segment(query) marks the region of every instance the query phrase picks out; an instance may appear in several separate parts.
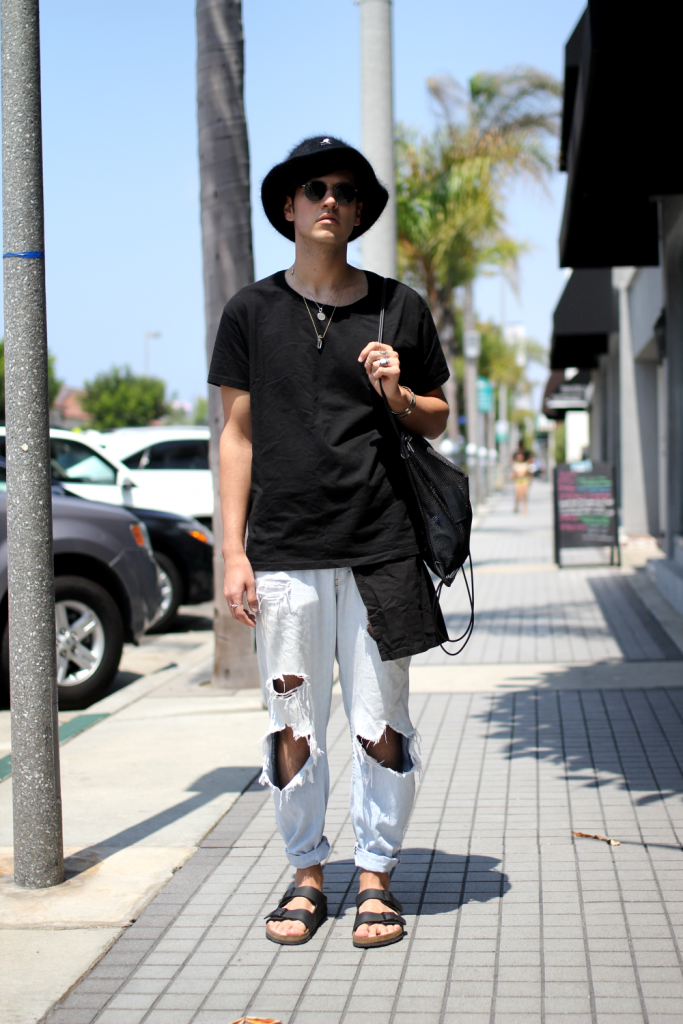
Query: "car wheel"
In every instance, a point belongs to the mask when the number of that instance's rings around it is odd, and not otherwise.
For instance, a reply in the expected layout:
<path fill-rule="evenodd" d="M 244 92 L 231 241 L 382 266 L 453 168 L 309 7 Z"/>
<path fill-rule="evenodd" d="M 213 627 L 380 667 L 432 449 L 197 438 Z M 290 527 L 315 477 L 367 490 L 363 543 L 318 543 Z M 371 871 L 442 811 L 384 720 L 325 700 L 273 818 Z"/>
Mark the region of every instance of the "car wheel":
<path fill-rule="evenodd" d="M 93 699 L 107 688 L 117 673 L 122 651 L 124 632 L 120 612 L 112 597 L 99 585 L 89 580 L 77 577 L 62 576 L 55 579 L 55 613 L 58 698 L 60 707 L 74 706 Z M 2 646 L 2 665 L 5 676 L 9 679 L 9 635 L 6 626 Z"/>
<path fill-rule="evenodd" d="M 184 591 L 182 578 L 176 565 L 171 558 L 161 552 L 154 551 L 154 556 L 161 573 L 161 586 L 162 596 L 160 617 L 148 633 L 163 633 L 174 618 L 182 601 Z"/>

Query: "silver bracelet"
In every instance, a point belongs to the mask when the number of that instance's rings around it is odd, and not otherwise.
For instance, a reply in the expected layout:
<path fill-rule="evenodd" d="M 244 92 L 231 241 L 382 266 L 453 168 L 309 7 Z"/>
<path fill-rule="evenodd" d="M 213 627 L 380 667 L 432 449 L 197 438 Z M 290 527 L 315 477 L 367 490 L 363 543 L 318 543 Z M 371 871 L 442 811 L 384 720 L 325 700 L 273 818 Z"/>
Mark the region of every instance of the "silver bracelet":
<path fill-rule="evenodd" d="M 403 419 L 411 414 L 416 405 L 416 397 L 412 389 L 406 386 L 410 392 L 411 398 L 410 402 L 407 408 L 400 412 L 395 412 L 392 410 L 393 415 L 400 419 Z"/>

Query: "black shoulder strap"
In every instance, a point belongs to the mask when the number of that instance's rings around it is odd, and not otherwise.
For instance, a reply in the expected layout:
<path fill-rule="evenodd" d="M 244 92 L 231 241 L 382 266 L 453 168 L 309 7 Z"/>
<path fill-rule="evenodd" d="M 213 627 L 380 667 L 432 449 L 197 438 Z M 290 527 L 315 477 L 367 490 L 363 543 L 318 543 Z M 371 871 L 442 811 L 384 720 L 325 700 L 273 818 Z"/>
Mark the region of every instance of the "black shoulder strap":
<path fill-rule="evenodd" d="M 381 349 L 384 327 L 384 323 L 386 299 L 387 279 L 383 277 L 382 284 L 382 290 L 377 342 Z M 379 380 L 380 391 L 387 413 L 398 438 L 401 439 L 401 431 L 384 393 L 381 379 Z"/>
<path fill-rule="evenodd" d="M 381 347 L 384 325 L 386 294 L 387 279 L 383 277 L 382 286 L 381 305 L 379 321 L 378 336 L 378 343 Z"/>

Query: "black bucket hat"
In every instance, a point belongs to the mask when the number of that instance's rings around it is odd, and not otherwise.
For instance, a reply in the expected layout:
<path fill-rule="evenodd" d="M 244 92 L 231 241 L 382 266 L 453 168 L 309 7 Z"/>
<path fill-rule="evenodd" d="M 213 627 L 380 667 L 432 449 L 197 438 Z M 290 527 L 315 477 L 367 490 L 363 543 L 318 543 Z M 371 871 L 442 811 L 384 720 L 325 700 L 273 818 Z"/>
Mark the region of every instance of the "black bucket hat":
<path fill-rule="evenodd" d="M 273 226 L 283 235 L 293 242 L 295 237 L 294 224 L 284 218 L 284 206 L 287 196 L 293 195 L 293 190 L 316 176 L 342 170 L 353 171 L 359 199 L 363 204 L 360 226 L 354 228 L 349 240 L 353 240 L 361 235 L 375 223 L 383 211 L 388 200 L 388 191 L 378 180 L 370 163 L 358 150 L 341 140 L 328 136 L 319 136 L 306 139 L 296 146 L 289 154 L 286 160 L 272 168 L 263 181 L 261 191 L 262 202 L 266 215 Z"/>

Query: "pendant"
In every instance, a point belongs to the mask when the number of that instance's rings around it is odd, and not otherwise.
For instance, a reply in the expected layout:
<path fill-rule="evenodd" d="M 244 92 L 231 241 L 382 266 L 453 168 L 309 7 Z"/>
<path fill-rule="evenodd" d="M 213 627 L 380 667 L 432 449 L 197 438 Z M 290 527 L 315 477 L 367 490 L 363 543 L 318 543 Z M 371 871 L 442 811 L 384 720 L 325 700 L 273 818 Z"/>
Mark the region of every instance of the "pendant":
<path fill-rule="evenodd" d="M 323 321 L 327 318 L 321 308 L 316 315 L 318 320 Z"/>
<path fill-rule="evenodd" d="M 323 338 L 319 335 L 318 334 L 317 350 L 321 350 L 323 345 Z"/>

